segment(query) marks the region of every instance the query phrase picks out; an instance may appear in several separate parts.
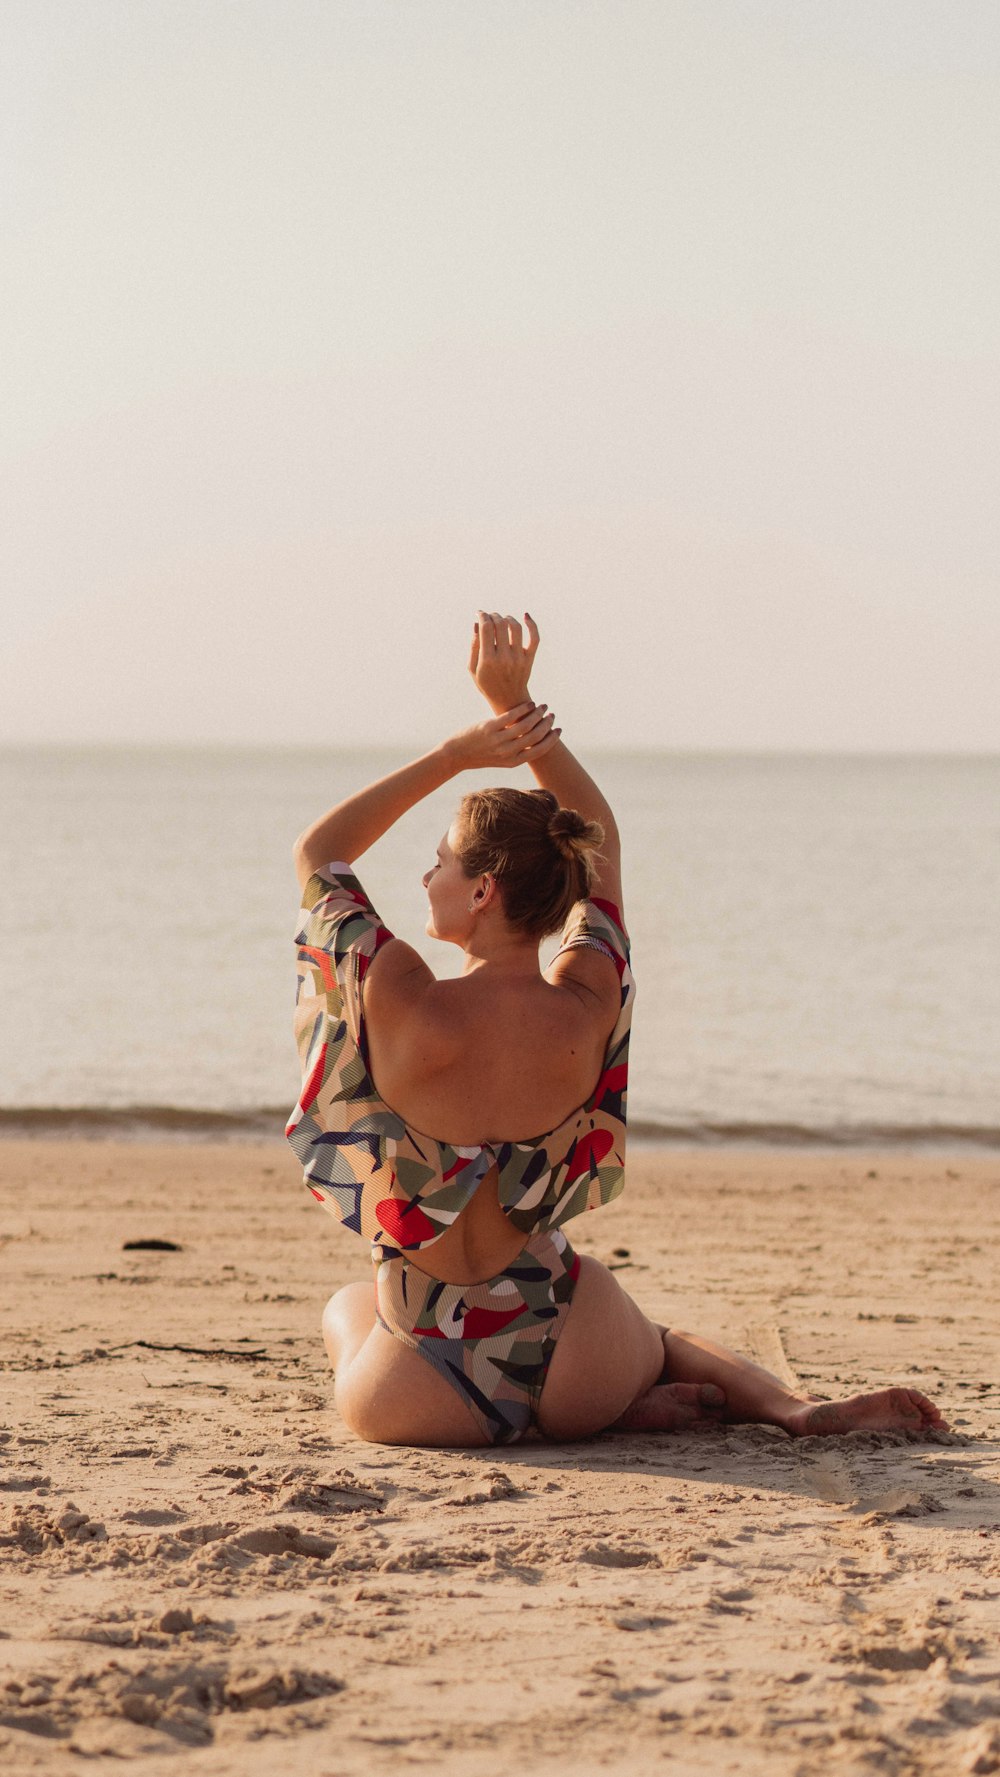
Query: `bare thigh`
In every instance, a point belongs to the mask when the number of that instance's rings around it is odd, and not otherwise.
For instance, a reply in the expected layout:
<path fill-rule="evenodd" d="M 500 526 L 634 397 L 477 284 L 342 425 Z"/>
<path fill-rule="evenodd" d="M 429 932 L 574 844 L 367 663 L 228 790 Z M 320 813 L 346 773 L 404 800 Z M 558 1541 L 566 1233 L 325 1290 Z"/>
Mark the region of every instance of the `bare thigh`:
<path fill-rule="evenodd" d="M 631 1403 L 658 1381 L 664 1365 L 663 1331 L 651 1322 L 619 1285 L 610 1271 L 594 1258 L 584 1255 L 572 1302 L 552 1356 L 537 1415 L 538 1428 L 549 1438 L 566 1440 L 587 1436 L 614 1423 Z"/>
<path fill-rule="evenodd" d="M 341 1417 L 356 1435 L 371 1442 L 436 1447 L 482 1447 L 490 1443 L 459 1395 L 418 1353 L 388 1332 L 376 1319 L 374 1285 L 369 1283 L 346 1285 L 329 1300 L 323 1316 L 324 1342 L 335 1373 L 335 1397 Z"/>

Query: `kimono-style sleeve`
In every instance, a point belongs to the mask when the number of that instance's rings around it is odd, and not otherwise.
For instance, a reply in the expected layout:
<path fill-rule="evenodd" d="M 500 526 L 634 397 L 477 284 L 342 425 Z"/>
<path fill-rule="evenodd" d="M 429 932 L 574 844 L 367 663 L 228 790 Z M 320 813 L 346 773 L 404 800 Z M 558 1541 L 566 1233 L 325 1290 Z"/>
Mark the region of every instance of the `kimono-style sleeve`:
<path fill-rule="evenodd" d="M 314 874 L 306 884 L 295 937 L 298 981 L 294 1025 L 302 1078 L 301 1092 L 285 1132 L 302 1164 L 306 1182 L 315 1197 L 350 1229 L 371 1239 L 378 1226 L 377 1205 L 386 1193 L 380 1182 L 385 1139 L 402 1132 L 402 1123 L 379 1102 L 368 1073 L 361 994 L 365 973 L 381 946 L 392 938 L 349 865 L 335 863 Z"/>
<path fill-rule="evenodd" d="M 609 900 L 596 898 L 577 902 L 568 915 L 561 938 L 559 952 L 578 947 L 595 948 L 608 954 L 615 963 L 621 981 L 627 977 L 631 981 L 629 939 L 618 907 Z"/>
<path fill-rule="evenodd" d="M 410 1130 L 398 1114 L 381 1100 L 370 1074 L 362 999 L 364 975 L 381 946 L 393 939 L 349 866 L 336 863 L 315 874 L 307 883 L 296 937 L 299 979 L 295 1027 L 304 1083 L 285 1133 L 302 1164 L 305 1183 L 315 1199 L 348 1229 L 373 1242 L 380 1251 L 417 1250 L 438 1240 L 454 1222 L 494 1163 L 491 1148 L 456 1149 Z"/>
<path fill-rule="evenodd" d="M 609 900 L 593 899 L 577 903 L 570 911 L 562 936 L 560 951 L 579 948 L 595 949 L 609 958 L 617 970 L 620 988 L 619 1011 L 607 1042 L 600 1076 L 589 1098 L 569 1120 L 546 1139 L 550 1169 L 546 1176 L 536 1165 L 517 1182 L 510 1167 L 502 1178 L 500 1199 L 510 1218 L 518 1227 L 545 1229 L 559 1226 L 583 1211 L 612 1201 L 624 1186 L 629 1038 L 635 987 L 630 967 L 629 944 L 618 907 Z"/>
<path fill-rule="evenodd" d="M 296 936 L 298 979 L 297 1006 L 322 1004 L 328 1020 L 343 1018 L 364 1059 L 362 988 L 365 973 L 380 948 L 392 938 L 351 867 L 335 861 L 314 874 L 305 885 Z M 296 1033 L 305 1076 L 306 1069 L 301 1040 L 304 1028 L 296 1018 Z"/>

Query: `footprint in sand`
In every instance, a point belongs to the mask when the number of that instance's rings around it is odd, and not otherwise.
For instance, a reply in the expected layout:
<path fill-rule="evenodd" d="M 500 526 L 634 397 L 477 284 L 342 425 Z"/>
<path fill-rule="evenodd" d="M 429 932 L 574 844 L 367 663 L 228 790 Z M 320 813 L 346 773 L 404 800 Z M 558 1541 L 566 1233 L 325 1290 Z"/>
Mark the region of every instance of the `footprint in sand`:
<path fill-rule="evenodd" d="M 657 1566 L 661 1564 L 656 1552 L 641 1545 L 616 1546 L 603 1542 L 597 1542 L 584 1547 L 577 1556 L 578 1561 L 590 1565 L 615 1568 L 632 1568 L 646 1566 Z"/>
<path fill-rule="evenodd" d="M 245 1469 L 237 1469 L 235 1484 L 227 1491 L 234 1496 L 263 1496 L 284 1511 L 305 1512 L 327 1516 L 348 1512 L 370 1511 L 381 1512 L 385 1503 L 385 1492 L 377 1487 L 361 1482 L 351 1470 L 344 1469 L 318 1474 L 314 1470 L 299 1466 L 273 1473 L 248 1474 Z"/>
<path fill-rule="evenodd" d="M 85 1544 L 108 1540 L 104 1523 L 93 1520 L 70 1501 L 54 1516 L 52 1507 L 35 1505 L 13 1508 L 8 1529 L 0 1534 L 0 1547 L 18 1548 L 24 1553 L 34 1555 L 70 1544 Z"/>
<path fill-rule="evenodd" d="M 379 1489 L 363 1483 L 349 1470 L 343 1469 L 317 1477 L 304 1470 L 286 1471 L 279 1485 L 275 1503 L 283 1510 L 316 1513 L 326 1515 L 364 1511 L 382 1512 L 386 1496 Z"/>
<path fill-rule="evenodd" d="M 506 1473 L 498 1469 L 492 1469 L 485 1472 L 480 1482 L 467 1487 L 460 1484 L 440 1502 L 447 1506 L 461 1507 L 522 1498 L 525 1491 L 517 1487 Z"/>
<path fill-rule="evenodd" d="M 0 1689 L 0 1724 L 48 1739 L 69 1740 L 69 1750 L 88 1756 L 129 1756 L 135 1749 L 128 1725 L 159 1729 L 176 1742 L 205 1746 L 215 1737 L 212 1718 L 223 1713 L 267 1710 L 331 1696 L 345 1688 L 342 1680 L 331 1673 L 268 1665 L 167 1660 L 128 1672 L 112 1664 L 103 1671 L 54 1679 L 45 1674 L 9 1682 Z"/>
<path fill-rule="evenodd" d="M 859 1499 L 850 1509 L 852 1515 L 860 1517 L 864 1521 L 874 1521 L 887 1517 L 901 1517 L 914 1518 L 945 1511 L 946 1504 L 936 1496 L 928 1492 L 906 1487 L 895 1487 L 872 1497 Z"/>

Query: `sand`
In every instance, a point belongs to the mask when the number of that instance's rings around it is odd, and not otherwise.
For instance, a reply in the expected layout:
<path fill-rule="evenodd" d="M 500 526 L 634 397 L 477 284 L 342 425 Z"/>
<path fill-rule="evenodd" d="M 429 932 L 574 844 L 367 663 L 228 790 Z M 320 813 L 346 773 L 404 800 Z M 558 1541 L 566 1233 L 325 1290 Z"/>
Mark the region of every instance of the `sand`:
<path fill-rule="evenodd" d="M 795 1441 L 768 1427 L 662 1437 L 607 1435 L 577 1446 L 528 1445 L 486 1453 L 418 1451 L 363 1445 L 337 1421 L 316 1324 L 328 1292 L 365 1271 L 365 1250 L 312 1205 L 281 1142 L 214 1145 L 39 1141 L 0 1144 L 0 1307 L 4 1377 L 0 1439 L 0 1770 L 55 1773 L 128 1759 L 136 1771 L 349 1777 L 424 1768 L 457 1777 L 563 1772 L 948 1774 L 1000 1771 L 1000 1481 L 997 1302 L 1000 1163 L 985 1157 L 636 1150 L 624 1199 L 575 1225 L 576 1244 L 611 1263 L 648 1313 L 731 1342 L 825 1395 L 905 1381 L 939 1399 L 955 1429 L 927 1443 L 875 1434 Z M 179 1251 L 127 1249 L 129 1240 L 174 1241 Z"/>

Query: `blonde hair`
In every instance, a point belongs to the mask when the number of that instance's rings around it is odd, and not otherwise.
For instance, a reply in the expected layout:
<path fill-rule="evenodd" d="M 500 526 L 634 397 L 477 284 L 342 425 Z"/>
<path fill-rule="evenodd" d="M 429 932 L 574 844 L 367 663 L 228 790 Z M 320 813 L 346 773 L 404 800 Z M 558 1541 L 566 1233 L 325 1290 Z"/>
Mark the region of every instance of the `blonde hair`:
<path fill-rule="evenodd" d="M 602 826 L 561 805 L 550 791 L 495 787 L 467 794 L 459 806 L 454 852 L 467 876 L 493 875 L 510 925 L 539 940 L 561 928 L 574 903 L 589 896 L 596 874 L 596 854 L 605 837 Z"/>

